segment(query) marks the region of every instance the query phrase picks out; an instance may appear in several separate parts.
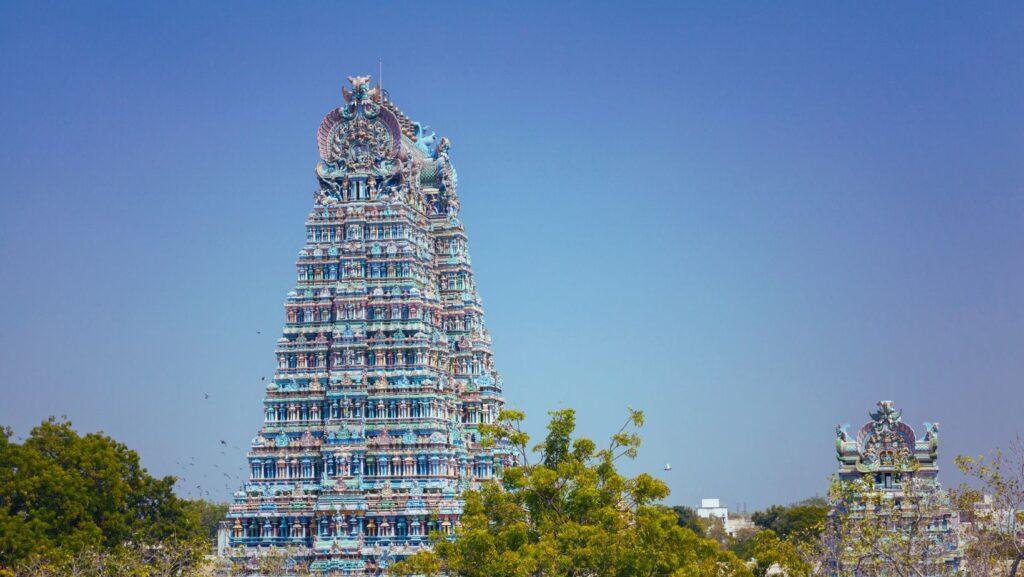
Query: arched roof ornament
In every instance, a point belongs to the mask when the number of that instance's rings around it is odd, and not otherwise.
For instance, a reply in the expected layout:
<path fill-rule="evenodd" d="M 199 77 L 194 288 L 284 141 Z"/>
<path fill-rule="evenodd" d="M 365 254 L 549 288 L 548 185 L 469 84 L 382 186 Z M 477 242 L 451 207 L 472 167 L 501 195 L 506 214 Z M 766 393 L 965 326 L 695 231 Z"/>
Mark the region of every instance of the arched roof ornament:
<path fill-rule="evenodd" d="M 871 420 L 860 428 L 855 438 L 851 438 L 846 425 L 836 426 L 836 443 L 837 457 L 841 464 L 841 470 L 861 473 L 890 470 L 895 471 L 934 469 L 938 444 L 937 426 L 926 423 L 925 437 L 919 441 L 911 427 L 902 421 L 902 411 L 896 408 L 892 401 L 879 401 L 878 409 L 869 413 Z"/>
<path fill-rule="evenodd" d="M 381 97 L 379 87 L 370 87 L 370 76 L 348 77 L 353 89 L 342 88 L 345 104 L 329 112 L 324 118 L 317 132 L 318 151 L 322 162 L 317 171 L 321 177 L 340 177 L 346 174 L 370 174 L 387 175 L 396 172 L 401 149 L 402 130 L 398 119 L 389 107 L 381 106 Z"/>

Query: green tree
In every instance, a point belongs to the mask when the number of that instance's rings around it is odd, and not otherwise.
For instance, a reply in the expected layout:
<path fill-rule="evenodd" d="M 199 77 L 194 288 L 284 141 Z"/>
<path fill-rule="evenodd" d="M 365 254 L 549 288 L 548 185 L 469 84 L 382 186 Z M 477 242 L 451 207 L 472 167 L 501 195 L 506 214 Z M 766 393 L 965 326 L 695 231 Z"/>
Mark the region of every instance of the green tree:
<path fill-rule="evenodd" d="M 736 531 L 731 536 L 725 533 L 723 525 L 721 521 L 716 519 L 713 530 L 708 535 L 712 536 L 743 561 L 748 561 L 755 557 L 755 550 L 756 538 L 763 530 L 752 528 L 743 528 Z"/>
<path fill-rule="evenodd" d="M 773 505 L 762 511 L 756 511 L 751 515 L 751 519 L 754 524 L 763 529 L 769 529 L 774 530 L 780 518 L 787 508 L 781 505 Z"/>
<path fill-rule="evenodd" d="M 818 496 L 814 496 L 805 499 L 801 501 L 794 503 L 793 506 L 809 506 L 818 507 L 823 509 L 828 510 L 829 506 L 828 500 L 824 497 Z"/>
<path fill-rule="evenodd" d="M 156 545 L 125 544 L 111 549 L 88 547 L 73 551 L 57 548 L 42 554 L 35 554 L 17 563 L 12 570 L 0 570 L 1 575 L 17 577 L 206 577 L 213 565 L 204 558 L 209 549 L 206 540 L 188 540 L 166 541 Z"/>
<path fill-rule="evenodd" d="M 730 552 L 721 550 L 717 544 L 679 526 L 677 513 L 657 503 L 669 493 L 664 483 L 646 474 L 626 478 L 616 470 L 617 459 L 635 457 L 640 441 L 635 430 L 644 424 L 642 412 L 630 411 L 629 419 L 602 450 L 590 439 L 575 437 L 575 413 L 569 409 L 552 412 L 546 439 L 533 450 L 540 454 L 537 464 L 531 464 L 527 435 L 521 431 L 522 412 L 503 411 L 496 425 L 485 427 L 489 442 L 498 442 L 517 450 L 520 464 L 505 470 L 501 483 L 491 482 L 466 494 L 464 513 L 453 539 L 435 533 L 433 551 L 418 554 L 393 567 L 394 574 L 447 575 L 454 577 L 599 576 L 637 576 L 708 577 L 749 576 L 751 571 Z"/>
<path fill-rule="evenodd" d="M 34 555 L 47 556 L 56 551 L 69 553 L 91 549 L 99 551 L 110 550 L 129 542 L 138 544 L 188 540 L 201 534 L 198 517 L 173 491 L 174 477 L 154 478 L 141 467 L 138 454 L 100 432 L 79 436 L 68 422 L 51 418 L 34 428 L 22 444 L 12 443 L 10 429 L 0 428 L 0 515 L 0 568 L 9 568 Z"/>
<path fill-rule="evenodd" d="M 687 528 L 691 530 L 699 536 L 705 536 L 705 529 L 699 517 L 694 509 L 689 506 L 672 506 L 672 511 L 677 515 L 677 524 L 681 527 Z"/>
<path fill-rule="evenodd" d="M 964 474 L 981 484 L 978 488 L 963 485 L 954 492 L 954 497 L 960 509 L 968 514 L 969 522 L 964 529 L 965 541 L 965 563 L 969 572 L 980 575 L 1004 575 L 1014 577 L 1021 573 L 1021 565 L 1024 560 L 1024 439 L 1018 437 L 1006 451 L 996 450 L 988 457 L 957 457 L 956 464 Z"/>
<path fill-rule="evenodd" d="M 787 577 L 808 577 L 811 573 L 812 567 L 804 558 L 796 545 L 789 541 L 780 538 L 774 531 L 769 529 L 758 532 L 751 540 L 750 557 L 755 562 L 752 571 L 756 577 L 764 577 L 773 568 L 783 571 Z"/>
<path fill-rule="evenodd" d="M 199 499 L 185 501 L 186 506 L 197 520 L 202 532 L 211 540 L 215 540 L 220 523 L 225 519 L 229 506 L 228 504 L 208 501 Z"/>
<path fill-rule="evenodd" d="M 786 507 L 775 505 L 763 511 L 755 512 L 750 519 L 761 528 L 772 530 L 778 537 L 799 542 L 817 539 L 821 532 L 828 512 L 827 505 L 815 502 L 807 504 L 797 504 Z"/>

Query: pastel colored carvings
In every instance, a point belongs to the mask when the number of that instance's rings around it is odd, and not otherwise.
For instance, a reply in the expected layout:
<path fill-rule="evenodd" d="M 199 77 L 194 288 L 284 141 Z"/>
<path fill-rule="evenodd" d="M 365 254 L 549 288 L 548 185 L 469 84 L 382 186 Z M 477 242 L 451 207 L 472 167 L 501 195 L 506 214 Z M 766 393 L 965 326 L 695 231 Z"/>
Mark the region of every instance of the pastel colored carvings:
<path fill-rule="evenodd" d="M 871 420 L 860 428 L 855 439 L 850 437 L 847 424 L 836 426 L 836 441 L 837 457 L 842 465 L 841 470 L 853 473 L 863 473 L 881 470 L 907 470 L 912 469 L 932 472 L 937 471 L 938 424 L 925 423 L 925 436 L 918 440 L 912 428 L 902 421 L 902 411 L 897 409 L 892 401 L 879 401 L 877 410 L 870 413 Z"/>
<path fill-rule="evenodd" d="M 876 410 L 869 413 L 871 420 L 864 424 L 853 438 L 848 431 L 849 425 L 836 426 L 836 448 L 839 467 L 837 476 L 840 486 L 858 489 L 852 494 L 858 499 L 867 500 L 871 511 L 891 511 L 879 503 L 892 503 L 899 509 L 901 503 L 915 503 L 917 513 L 927 517 L 927 540 L 915 540 L 931 543 L 929 562 L 955 573 L 963 554 L 956 533 L 957 516 L 938 480 L 938 423 L 924 423 L 924 437 L 918 438 L 913 429 L 902 420 L 903 414 L 892 401 L 879 401 Z M 893 529 L 899 533 L 893 542 L 902 544 L 905 539 L 907 553 L 922 550 L 920 545 L 912 547 L 916 533 L 906 527 Z M 839 511 L 843 508 L 841 492 L 833 503 Z"/>
<path fill-rule="evenodd" d="M 286 323 L 277 347 L 278 368 L 264 398 L 265 423 L 249 450 L 250 479 L 236 495 L 228 515 L 230 555 L 245 563 L 266 548 L 287 547 L 293 561 L 319 575 L 376 575 L 392 563 L 426 545 L 429 531 L 451 532 L 458 524 L 462 506 L 461 492 L 493 476 L 513 461 L 505 447 L 484 448 L 464 440 L 478 438 L 478 427 L 495 419 L 503 403 L 468 255 L 468 240 L 457 216 L 459 205 L 449 143 L 410 119 L 368 77 L 356 76 L 343 92 L 345 103 L 327 114 L 316 136 L 320 155 L 313 209 L 306 220 L 307 242 L 297 257 L 297 286 L 286 298 Z"/>

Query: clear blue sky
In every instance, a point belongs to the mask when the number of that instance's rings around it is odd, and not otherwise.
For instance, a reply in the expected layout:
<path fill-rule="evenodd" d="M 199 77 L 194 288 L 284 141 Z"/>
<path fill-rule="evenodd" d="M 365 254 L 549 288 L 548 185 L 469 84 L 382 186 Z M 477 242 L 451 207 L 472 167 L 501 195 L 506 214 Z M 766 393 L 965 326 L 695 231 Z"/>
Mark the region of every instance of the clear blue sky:
<path fill-rule="evenodd" d="M 893 398 L 918 430 L 922 420 L 941 421 L 943 479 L 953 483 L 952 455 L 985 451 L 1024 429 L 1024 14 L 1021 3 L 769 3 L 541 4 L 79 3 L 3 2 L 0 15 L 0 421 L 22 434 L 45 416 L 67 414 L 82 430 L 103 430 L 136 448 L 154 474 L 182 474 L 186 491 L 201 483 L 226 498 L 222 472 L 242 473 L 245 446 L 260 424 L 261 375 L 268 375 L 315 181 L 315 131 L 324 114 L 339 103 L 345 75 L 376 72 L 378 56 L 384 59 L 385 85 L 406 113 L 451 138 L 474 260 L 509 404 L 526 410 L 536 431 L 551 408 L 575 407 L 583 433 L 604 439 L 630 406 L 646 410 L 645 448 L 631 470 L 659 472 L 667 460 L 673 502 L 693 504 L 702 495 L 757 507 L 821 493 L 834 466 L 833 427 L 840 422 L 862 423 L 878 398 Z"/>

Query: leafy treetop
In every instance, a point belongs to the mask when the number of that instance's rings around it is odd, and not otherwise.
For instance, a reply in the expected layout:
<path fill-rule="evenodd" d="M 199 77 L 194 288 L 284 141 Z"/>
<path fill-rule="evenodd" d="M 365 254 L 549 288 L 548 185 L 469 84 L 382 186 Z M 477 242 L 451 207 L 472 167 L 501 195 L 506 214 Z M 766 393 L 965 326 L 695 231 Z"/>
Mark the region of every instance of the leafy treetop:
<path fill-rule="evenodd" d="M 0 428 L 0 524 L 0 568 L 8 568 L 33 555 L 45 555 L 54 551 L 77 552 L 86 549 L 111 549 L 126 543 L 150 543 L 192 539 L 203 534 L 197 515 L 189 503 L 173 494 L 174 477 L 154 478 L 141 466 L 138 455 L 122 444 L 101 433 L 78 435 L 69 421 L 50 418 L 34 428 L 22 445 L 11 441 L 11 429 Z"/>
<path fill-rule="evenodd" d="M 657 503 L 670 493 L 664 483 L 647 474 L 625 477 L 615 468 L 617 459 L 635 457 L 641 441 L 636 431 L 643 423 L 643 413 L 630 410 L 628 419 L 603 449 L 587 438 L 575 437 L 575 413 L 571 410 L 552 411 L 545 440 L 532 449 L 539 458 L 531 464 L 528 436 L 521 429 L 523 413 L 504 410 L 495 424 L 484 428 L 489 442 L 507 445 L 517 452 L 520 464 L 506 470 L 500 482 L 486 482 L 478 491 L 467 491 L 463 515 L 454 540 L 434 534 L 434 550 L 413 556 L 392 568 L 395 575 L 447 575 L 457 577 L 597 576 L 646 577 L 750 576 L 750 570 L 731 553 L 679 525 L 677 513 Z"/>

